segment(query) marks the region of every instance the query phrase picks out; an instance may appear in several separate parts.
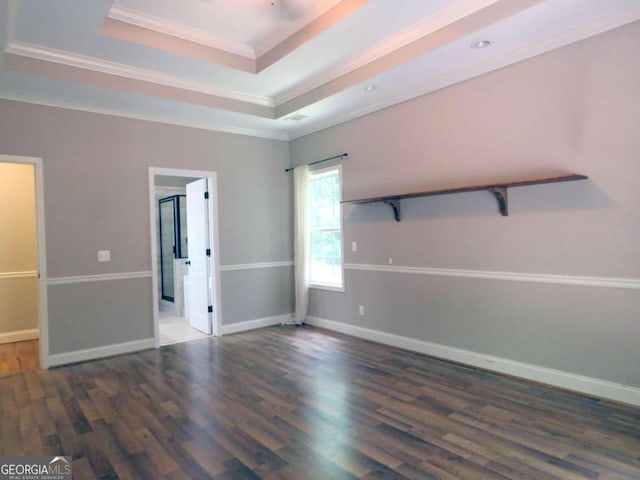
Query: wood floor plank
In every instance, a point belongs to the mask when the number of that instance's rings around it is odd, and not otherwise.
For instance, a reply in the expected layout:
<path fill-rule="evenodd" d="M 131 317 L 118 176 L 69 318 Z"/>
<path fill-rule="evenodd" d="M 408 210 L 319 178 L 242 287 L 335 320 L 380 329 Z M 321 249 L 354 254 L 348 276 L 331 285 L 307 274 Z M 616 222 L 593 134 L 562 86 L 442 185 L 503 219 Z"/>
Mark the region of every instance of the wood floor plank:
<path fill-rule="evenodd" d="M 31 371 L 39 368 L 39 339 L 0 344 L 0 376 L 12 375 L 21 372 Z"/>
<path fill-rule="evenodd" d="M 640 408 L 596 399 L 312 328 L 275 328 L 207 339 L 49 370 L 24 372 L 0 378 L 0 455 L 72 455 L 76 478 L 161 479 L 286 479 L 291 480 L 360 479 L 444 479 L 627 480 L 640 478 Z"/>
<path fill-rule="evenodd" d="M 84 455 L 88 460 L 92 470 L 98 478 L 103 479 L 108 478 L 112 479 L 119 478 L 109 459 L 107 453 L 107 449 L 103 437 L 92 431 L 90 431 L 79 435 L 82 446 L 84 450 Z"/>
<path fill-rule="evenodd" d="M 109 463 L 112 467 L 118 478 L 122 478 L 133 479 L 137 478 L 137 474 L 128 460 L 128 456 L 132 453 L 127 449 L 127 444 L 120 441 L 114 427 L 101 419 L 91 423 L 93 431 L 100 443 L 100 449 Z"/>
<path fill-rule="evenodd" d="M 162 475 L 166 475 L 179 470 L 179 466 L 167 453 L 167 452 L 162 445 L 147 428 L 143 428 L 134 432 L 143 449 Z"/>

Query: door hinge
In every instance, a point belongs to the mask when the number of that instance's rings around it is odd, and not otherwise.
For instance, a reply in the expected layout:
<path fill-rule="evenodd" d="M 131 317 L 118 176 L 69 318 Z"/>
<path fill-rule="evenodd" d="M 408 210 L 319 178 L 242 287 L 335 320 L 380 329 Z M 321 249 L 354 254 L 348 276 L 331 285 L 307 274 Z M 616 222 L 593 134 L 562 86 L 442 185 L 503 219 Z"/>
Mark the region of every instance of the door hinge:
<path fill-rule="evenodd" d="M 214 306 L 210 305 L 208 307 L 208 313 L 213 313 L 213 307 Z"/>
<path fill-rule="evenodd" d="M 208 248 L 206 250 L 206 256 L 209 257 L 211 256 L 211 250 L 212 249 Z"/>
<path fill-rule="evenodd" d="M 206 191 L 204 193 L 204 199 L 209 199 L 209 193 L 210 192 Z"/>

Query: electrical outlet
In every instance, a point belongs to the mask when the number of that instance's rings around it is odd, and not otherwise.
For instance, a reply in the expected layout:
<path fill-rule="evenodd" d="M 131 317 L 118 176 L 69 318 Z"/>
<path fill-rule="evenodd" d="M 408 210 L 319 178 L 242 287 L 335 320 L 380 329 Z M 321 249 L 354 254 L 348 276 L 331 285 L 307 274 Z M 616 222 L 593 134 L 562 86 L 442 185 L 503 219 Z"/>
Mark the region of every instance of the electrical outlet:
<path fill-rule="evenodd" d="M 388 259 L 388 264 L 391 265 L 393 264 L 393 260 L 390 256 Z"/>
<path fill-rule="evenodd" d="M 365 314 L 364 309 L 364 305 L 359 305 L 358 310 L 359 316 L 364 316 Z"/>
<path fill-rule="evenodd" d="M 352 241 L 352 252 L 357 252 L 357 243 L 356 241 Z"/>
<path fill-rule="evenodd" d="M 108 250 L 100 250 L 102 251 L 98 251 L 98 262 L 109 262 L 110 260 L 110 251 Z"/>

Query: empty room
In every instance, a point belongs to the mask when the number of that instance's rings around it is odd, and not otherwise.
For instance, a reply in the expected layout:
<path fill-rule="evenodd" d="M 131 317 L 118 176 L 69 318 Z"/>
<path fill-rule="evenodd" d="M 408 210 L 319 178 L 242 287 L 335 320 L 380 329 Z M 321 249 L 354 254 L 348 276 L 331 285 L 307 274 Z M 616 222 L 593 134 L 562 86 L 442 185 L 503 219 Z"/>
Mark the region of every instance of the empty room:
<path fill-rule="evenodd" d="M 0 478 L 153 479 L 639 479 L 640 467 L 640 0 L 593 0 L 0 0 L 0 473 Z"/>

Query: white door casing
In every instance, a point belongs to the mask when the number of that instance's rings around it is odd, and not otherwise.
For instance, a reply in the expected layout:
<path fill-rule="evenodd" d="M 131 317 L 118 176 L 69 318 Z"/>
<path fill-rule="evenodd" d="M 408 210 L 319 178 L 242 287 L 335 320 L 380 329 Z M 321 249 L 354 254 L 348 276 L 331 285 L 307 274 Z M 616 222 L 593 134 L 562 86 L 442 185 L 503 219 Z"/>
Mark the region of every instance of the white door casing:
<path fill-rule="evenodd" d="M 36 208 L 38 264 L 38 312 L 40 363 L 40 368 L 48 370 L 50 361 L 49 346 L 49 335 L 47 283 L 48 279 L 46 255 L 45 226 L 45 210 L 44 191 L 43 162 L 42 158 L 8 155 L 0 154 L 0 162 L 5 163 L 9 163 L 30 164 L 34 165 L 35 178 Z"/>
<path fill-rule="evenodd" d="M 148 167 L 149 198 L 150 244 L 152 279 L 152 302 L 154 341 L 154 348 L 160 347 L 159 306 L 159 275 L 157 233 L 156 216 L 157 204 L 155 194 L 157 177 L 175 177 L 206 178 L 208 182 L 209 193 L 208 224 L 209 243 L 211 247 L 211 257 L 209 257 L 209 266 L 211 274 L 211 281 L 215 308 L 212 320 L 212 334 L 218 336 L 222 335 L 222 326 L 223 320 L 222 316 L 220 286 L 220 262 L 217 193 L 217 173 L 213 171 L 170 168 L 160 167 Z"/>

